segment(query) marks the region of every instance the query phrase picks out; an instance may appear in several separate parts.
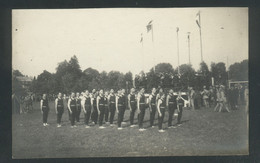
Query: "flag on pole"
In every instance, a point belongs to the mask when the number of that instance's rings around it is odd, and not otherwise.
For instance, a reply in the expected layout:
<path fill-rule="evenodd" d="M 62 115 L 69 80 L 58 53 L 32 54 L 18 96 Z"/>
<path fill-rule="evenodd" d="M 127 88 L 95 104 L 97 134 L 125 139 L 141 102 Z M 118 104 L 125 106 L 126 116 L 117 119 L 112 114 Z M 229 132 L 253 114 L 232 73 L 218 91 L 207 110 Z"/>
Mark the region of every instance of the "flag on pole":
<path fill-rule="evenodd" d="M 151 20 L 146 27 L 147 27 L 147 34 L 151 29 L 152 31 L 152 20 Z"/>
<path fill-rule="evenodd" d="M 179 31 L 179 27 L 177 27 L 176 30 L 177 33 Z"/>
<path fill-rule="evenodd" d="M 199 28 L 201 28 L 200 19 L 200 11 L 198 11 L 198 13 L 196 15 L 196 22 Z"/>
<path fill-rule="evenodd" d="M 144 42 L 143 41 L 143 37 L 141 32 L 141 38 L 140 43 Z"/>

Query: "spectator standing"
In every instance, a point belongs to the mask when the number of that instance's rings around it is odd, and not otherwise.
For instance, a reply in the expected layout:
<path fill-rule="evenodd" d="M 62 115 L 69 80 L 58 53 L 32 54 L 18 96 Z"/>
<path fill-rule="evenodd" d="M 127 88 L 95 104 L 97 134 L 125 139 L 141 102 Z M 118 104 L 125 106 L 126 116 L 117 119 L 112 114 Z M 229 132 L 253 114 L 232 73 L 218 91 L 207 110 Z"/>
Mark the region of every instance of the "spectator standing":
<path fill-rule="evenodd" d="M 206 88 L 206 86 L 203 86 L 203 91 L 201 93 L 203 101 L 203 103 L 204 107 L 208 108 L 209 106 L 208 99 L 209 101 L 209 92 Z"/>

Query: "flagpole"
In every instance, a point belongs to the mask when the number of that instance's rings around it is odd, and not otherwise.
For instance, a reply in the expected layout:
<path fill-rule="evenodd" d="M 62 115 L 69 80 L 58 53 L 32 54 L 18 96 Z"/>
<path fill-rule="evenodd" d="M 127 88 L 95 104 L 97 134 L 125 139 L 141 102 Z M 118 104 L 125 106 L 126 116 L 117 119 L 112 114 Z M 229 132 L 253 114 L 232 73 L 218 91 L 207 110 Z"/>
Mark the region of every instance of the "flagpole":
<path fill-rule="evenodd" d="M 144 42 L 143 37 L 141 33 L 142 45 L 141 49 L 142 55 L 142 69 L 144 72 L 144 58 L 143 45 L 143 40 Z"/>
<path fill-rule="evenodd" d="M 188 45 L 189 59 L 189 63 L 191 66 L 190 55 L 190 32 L 188 32 Z"/>
<path fill-rule="evenodd" d="M 153 28 L 153 23 L 152 25 L 153 20 L 151 20 L 146 27 L 147 27 L 147 31 L 148 33 L 151 29 L 152 37 L 152 42 L 153 50 L 152 54 L 153 53 L 152 59 L 153 61 L 152 60 L 153 64 L 153 69 L 155 73 L 155 54 L 154 50 L 155 52 L 154 43 Z"/>
<path fill-rule="evenodd" d="M 177 33 L 177 50 L 178 64 L 178 77 L 180 75 L 179 64 L 179 44 L 178 33 L 179 29 L 178 26 L 176 31 Z"/>
<path fill-rule="evenodd" d="M 153 24 L 152 26 L 152 43 L 153 41 Z"/>
<path fill-rule="evenodd" d="M 132 79 L 133 77 L 133 88 L 135 88 L 135 75 L 134 73 Z"/>
<path fill-rule="evenodd" d="M 229 85 L 229 76 L 228 63 L 228 55 L 227 58 L 227 68 L 226 66 L 227 72 L 227 85 Z"/>
<path fill-rule="evenodd" d="M 201 55 L 201 62 L 203 62 L 203 58 L 202 45 L 202 35 L 201 28 L 201 24 L 200 11 L 199 14 L 199 20 L 200 28 L 199 26 L 200 36 L 200 41 Z"/>
<path fill-rule="evenodd" d="M 152 24 L 152 40 L 153 48 L 153 53 L 156 53 L 154 51 L 155 51 L 154 48 L 155 50 L 154 46 L 154 42 L 153 29 L 154 28 Z M 154 74 L 155 72 L 155 59 L 154 58 L 155 54 L 153 56 L 153 64 Z"/>

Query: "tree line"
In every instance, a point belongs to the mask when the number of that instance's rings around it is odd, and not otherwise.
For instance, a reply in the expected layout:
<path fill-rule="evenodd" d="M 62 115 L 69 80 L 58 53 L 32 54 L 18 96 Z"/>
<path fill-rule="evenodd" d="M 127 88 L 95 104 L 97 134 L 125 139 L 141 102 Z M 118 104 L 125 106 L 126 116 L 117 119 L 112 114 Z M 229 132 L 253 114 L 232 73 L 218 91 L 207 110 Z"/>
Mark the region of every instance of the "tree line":
<path fill-rule="evenodd" d="M 100 72 L 97 70 L 90 67 L 82 71 L 76 56 L 74 55 L 69 61 L 65 60 L 59 63 L 54 74 L 44 70 L 41 74 L 34 78 L 30 87 L 29 86 L 29 91 L 37 94 L 49 93 L 47 94 L 56 94 L 60 92 L 67 94 L 71 92 L 80 92 L 85 90 L 97 89 L 115 89 L 124 88 L 127 90 L 135 85 L 137 89 L 143 87 L 147 90 L 149 90 L 153 87 L 171 88 L 184 89 L 191 85 L 197 89 L 201 89 L 204 85 L 208 86 L 211 85 L 212 77 L 214 78 L 214 83 L 226 85 L 228 80 L 248 80 L 248 60 L 245 60 L 239 63 L 235 63 L 230 66 L 228 71 L 226 71 L 226 65 L 222 62 L 216 63 L 212 62 L 209 69 L 208 65 L 204 62 L 200 63 L 200 68 L 196 71 L 190 64 L 183 64 L 175 68 L 174 69 L 170 63 L 158 63 L 155 67 L 150 69 L 150 71 L 146 73 L 142 71 L 136 75 L 133 82 L 133 75 L 131 72 L 123 73 L 116 71 L 112 71 L 108 72 L 104 71 Z M 24 75 L 17 70 L 13 70 L 13 92 L 21 91 L 21 84 L 17 81 L 16 76 L 22 76 Z"/>

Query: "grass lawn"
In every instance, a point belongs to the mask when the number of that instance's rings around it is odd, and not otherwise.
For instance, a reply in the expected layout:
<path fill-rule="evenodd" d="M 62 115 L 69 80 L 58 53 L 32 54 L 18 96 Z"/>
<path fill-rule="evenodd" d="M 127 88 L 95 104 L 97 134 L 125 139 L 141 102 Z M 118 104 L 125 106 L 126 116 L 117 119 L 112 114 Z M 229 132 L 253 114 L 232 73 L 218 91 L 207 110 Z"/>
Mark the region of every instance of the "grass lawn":
<path fill-rule="evenodd" d="M 229 113 L 225 112 L 221 113 L 214 112 L 213 109 L 203 109 L 192 111 L 185 108 L 183 112 L 182 126 L 172 129 L 167 129 L 168 112 L 166 112 L 164 122 L 165 133 L 159 133 L 157 125 L 155 128 L 149 128 L 149 112 L 146 110 L 144 127 L 147 127 L 147 130 L 143 132 L 138 132 L 138 127 L 129 128 L 129 110 L 125 111 L 124 121 L 128 123 L 124 125 L 125 129 L 118 131 L 116 126 L 103 129 L 99 129 L 97 125 L 86 130 L 83 121 L 84 116 L 81 112 L 81 122 L 77 123 L 78 128 L 70 128 L 70 124 L 68 120 L 68 113 L 66 109 L 62 117 L 63 123 L 61 128 L 56 128 L 56 115 L 54 109 L 54 104 L 50 102 L 51 110 L 48 119 L 50 126 L 42 127 L 42 116 L 39 107 L 39 103 L 34 103 L 35 111 L 31 113 L 12 116 L 12 152 L 13 158 L 60 158 L 83 157 L 107 157 L 156 156 L 174 156 L 197 155 L 225 155 L 248 154 L 248 139 L 247 116 L 244 107 L 242 107 Z M 158 123 L 156 114 L 155 125 Z M 135 116 L 135 123 L 137 123 L 137 116 Z M 115 124 L 117 119 L 117 114 L 115 117 Z M 175 117 L 174 125 L 177 119 Z"/>

